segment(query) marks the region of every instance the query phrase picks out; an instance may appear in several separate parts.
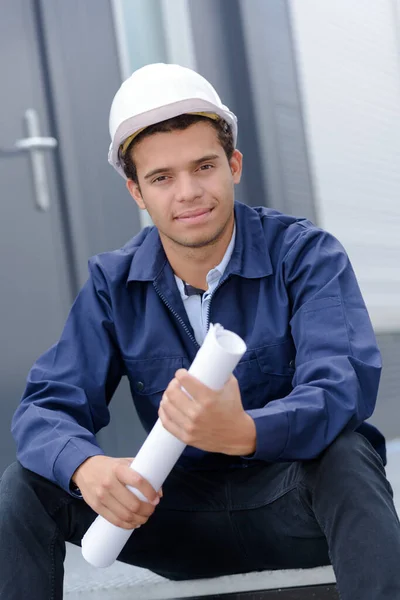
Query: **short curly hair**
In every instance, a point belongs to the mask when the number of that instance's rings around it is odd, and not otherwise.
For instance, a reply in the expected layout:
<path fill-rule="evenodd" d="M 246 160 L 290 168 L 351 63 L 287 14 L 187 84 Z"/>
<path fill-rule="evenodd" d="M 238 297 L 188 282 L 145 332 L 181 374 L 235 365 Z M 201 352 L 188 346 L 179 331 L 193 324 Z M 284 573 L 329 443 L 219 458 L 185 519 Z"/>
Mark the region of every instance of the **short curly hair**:
<path fill-rule="evenodd" d="M 121 161 L 126 177 L 138 184 L 137 169 L 132 157 L 132 150 L 137 143 L 143 139 L 155 133 L 164 132 L 170 132 L 176 130 L 183 130 L 198 122 L 206 120 L 214 127 L 217 133 L 218 139 L 226 154 L 229 161 L 233 155 L 234 147 L 233 136 L 231 126 L 223 119 L 219 117 L 214 119 L 204 116 L 192 114 L 183 114 L 149 126 L 142 131 L 132 140 L 121 159 Z"/>

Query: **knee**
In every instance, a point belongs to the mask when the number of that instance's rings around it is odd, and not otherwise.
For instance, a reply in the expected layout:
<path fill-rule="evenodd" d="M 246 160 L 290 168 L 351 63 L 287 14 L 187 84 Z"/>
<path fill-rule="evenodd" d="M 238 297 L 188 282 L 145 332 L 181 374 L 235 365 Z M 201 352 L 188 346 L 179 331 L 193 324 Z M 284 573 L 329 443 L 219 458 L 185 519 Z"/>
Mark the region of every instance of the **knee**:
<path fill-rule="evenodd" d="M 347 456 L 354 453 L 364 453 L 370 450 L 371 446 L 365 437 L 357 432 L 348 430 L 341 433 L 338 436 L 330 445 L 326 450 L 326 454 L 333 454 L 338 458 Z"/>
<path fill-rule="evenodd" d="M 331 472 L 352 473 L 353 475 L 360 470 L 362 466 L 380 470 L 384 472 L 382 461 L 369 442 L 363 435 L 353 431 L 343 431 L 322 454 L 320 458 L 321 463 L 325 469 L 329 469 Z"/>
<path fill-rule="evenodd" d="M 20 485 L 24 478 L 24 470 L 22 466 L 18 462 L 14 462 L 5 470 L 1 478 L 1 489 L 2 493 L 11 493 L 14 489 Z"/>
<path fill-rule="evenodd" d="M 25 470 L 17 461 L 8 467 L 3 474 L 0 481 L 0 499 L 1 511 L 14 508 L 19 510 L 21 503 L 25 504 L 27 501 L 27 491 L 30 487 L 29 478 L 29 471 Z"/>

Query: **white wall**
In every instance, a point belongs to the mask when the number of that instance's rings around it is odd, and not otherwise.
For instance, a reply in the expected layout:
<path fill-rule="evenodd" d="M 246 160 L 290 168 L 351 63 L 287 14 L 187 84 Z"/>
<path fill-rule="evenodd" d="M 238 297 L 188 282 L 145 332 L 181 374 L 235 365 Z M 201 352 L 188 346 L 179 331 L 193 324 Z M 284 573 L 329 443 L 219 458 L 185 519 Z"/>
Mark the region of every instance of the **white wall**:
<path fill-rule="evenodd" d="M 400 17 L 400 0 L 289 0 L 299 71 L 299 76 L 320 225 L 335 234 L 346 248 L 352 261 L 376 331 L 400 330 Z"/>

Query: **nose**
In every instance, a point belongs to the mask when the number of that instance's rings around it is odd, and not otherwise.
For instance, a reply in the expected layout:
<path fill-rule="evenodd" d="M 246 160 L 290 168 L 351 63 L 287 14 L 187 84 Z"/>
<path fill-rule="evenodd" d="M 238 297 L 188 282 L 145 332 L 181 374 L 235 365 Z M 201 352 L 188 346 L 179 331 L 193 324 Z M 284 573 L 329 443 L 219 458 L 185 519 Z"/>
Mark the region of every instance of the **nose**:
<path fill-rule="evenodd" d="M 175 189 L 176 200 L 180 202 L 190 202 L 202 196 L 203 191 L 201 186 L 195 175 L 187 173 L 182 173 L 177 177 Z"/>

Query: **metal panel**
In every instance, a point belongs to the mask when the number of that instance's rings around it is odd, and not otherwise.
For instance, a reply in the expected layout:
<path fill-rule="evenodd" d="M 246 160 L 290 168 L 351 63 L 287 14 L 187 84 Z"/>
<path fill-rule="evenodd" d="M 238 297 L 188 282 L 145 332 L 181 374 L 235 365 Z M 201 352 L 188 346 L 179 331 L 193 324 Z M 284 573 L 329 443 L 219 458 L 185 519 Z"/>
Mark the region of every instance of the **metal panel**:
<path fill-rule="evenodd" d="M 252 87 L 249 77 L 239 6 L 237 0 L 204 0 L 200 3 L 195 0 L 189 0 L 194 45 L 196 52 L 196 64 L 198 71 L 214 85 L 222 100 L 238 116 L 238 147 L 244 154 L 244 169 L 241 183 L 236 187 L 235 195 L 238 200 L 252 206 L 263 205 L 271 205 L 269 199 L 268 182 L 265 182 L 263 172 L 265 165 L 260 154 L 258 126 L 254 112 Z"/>
<path fill-rule="evenodd" d="M 79 288 L 87 278 L 87 260 L 90 255 L 120 247 L 141 229 L 137 207 L 125 187 L 125 181 L 106 163 L 109 144 L 108 119 L 112 98 L 122 82 L 110 0 L 72 0 L 66 3 L 61 0 L 39 0 L 43 25 L 43 33 L 49 68 L 49 79 L 54 105 L 54 114 L 57 125 L 62 169 L 70 219 L 73 227 L 73 244 L 76 256 Z M 131 455 L 144 439 L 144 433 L 136 414 L 126 381 L 123 381 L 115 394 L 110 409 L 112 423 L 97 436 L 104 450 L 111 455 Z"/>
<path fill-rule="evenodd" d="M 65 240 L 65 227 L 56 177 L 56 163 L 53 150 L 42 152 L 35 150 L 35 157 L 40 156 L 40 179 L 34 179 L 37 162 L 32 163 L 32 151 L 0 157 L 0 284 L 1 288 L 0 301 L 0 381 L 1 403 L 0 436 L 0 473 L 15 457 L 15 447 L 10 432 L 10 420 L 24 389 L 28 371 L 36 358 L 55 342 L 61 331 L 71 300 L 71 273 L 68 268 L 69 257 Z M 16 140 L 25 138 L 36 131 L 27 129 L 26 114 L 33 115 L 40 135 L 47 137 L 53 133 L 50 128 L 40 48 L 38 43 L 34 2 L 25 0 L 3 0 L 0 9 L 0 79 L 3 83 L 0 99 L 1 114 L 7 116 L 0 121 L 0 147 L 9 148 L 15 145 Z M 45 182 L 48 187 L 47 210 L 39 210 L 37 203 Z"/>
<path fill-rule="evenodd" d="M 196 54 L 193 37 L 192 25 L 190 17 L 189 5 L 187 0 L 174 0 L 174 3 L 169 0 L 160 0 L 159 5 L 161 7 L 164 29 L 164 34 L 166 46 L 166 55 L 169 63 L 177 63 L 192 69 L 197 70 L 197 63 Z"/>
<path fill-rule="evenodd" d="M 149 63 L 167 62 L 167 44 L 165 36 L 162 6 L 158 0 L 148 0 L 144 2 L 140 0 L 111 0 L 114 33 L 116 42 L 121 81 L 126 79 L 137 69 Z M 146 210 L 138 210 L 140 228 L 153 224 L 149 214 Z"/>
<path fill-rule="evenodd" d="M 40 0 L 43 30 L 48 56 L 51 89 L 53 96 L 66 194 L 74 233 L 74 241 L 80 285 L 87 279 L 87 257 L 102 251 L 118 248 L 139 231 L 140 225 L 137 208 L 126 190 L 124 180 L 107 164 L 107 154 L 110 141 L 108 129 L 109 111 L 113 97 L 121 82 L 110 0 L 72 0 L 67 3 L 62 0 Z"/>
<path fill-rule="evenodd" d="M 292 32 L 286 0 L 276 0 L 270 3 L 263 0 L 241 0 L 239 4 L 243 23 L 245 46 L 255 110 L 257 132 L 259 139 L 262 165 L 270 206 L 291 214 L 306 216 L 315 221 L 314 196 L 309 164 L 307 146 L 304 130 L 301 100 L 297 82 L 297 73 L 292 41 Z"/>

